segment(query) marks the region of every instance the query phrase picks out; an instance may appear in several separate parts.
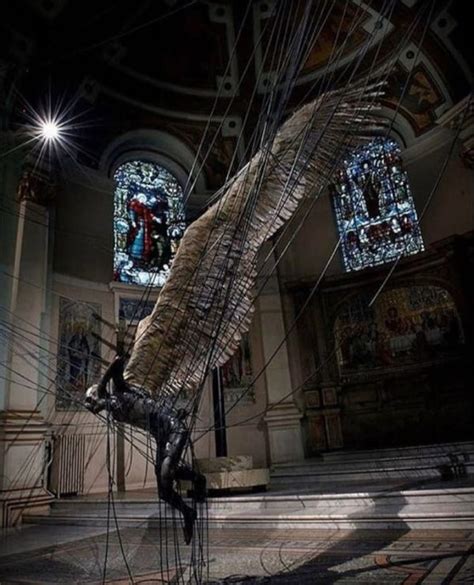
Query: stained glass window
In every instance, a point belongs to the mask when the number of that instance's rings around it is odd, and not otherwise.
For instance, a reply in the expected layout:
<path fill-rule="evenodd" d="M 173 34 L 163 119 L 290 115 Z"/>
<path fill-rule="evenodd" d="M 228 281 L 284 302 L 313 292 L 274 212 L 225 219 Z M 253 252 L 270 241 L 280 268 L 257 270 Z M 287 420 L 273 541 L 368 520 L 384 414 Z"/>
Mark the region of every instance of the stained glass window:
<path fill-rule="evenodd" d="M 412 255 L 424 249 L 416 211 L 408 182 L 407 173 L 403 170 L 400 149 L 396 142 L 389 139 L 378 139 L 365 146 L 356 149 L 345 159 L 341 169 L 336 173 L 336 180 L 332 187 L 332 197 L 341 241 L 344 264 L 347 271 L 358 270 L 368 267 L 380 265 L 398 257 Z"/>
<path fill-rule="evenodd" d="M 142 285 L 163 286 L 169 273 L 170 266 L 185 228 L 185 222 L 182 187 L 174 176 L 160 165 L 150 162 L 136 160 L 124 163 L 116 170 L 114 177 L 116 185 L 114 205 L 114 279 L 121 282 Z"/>

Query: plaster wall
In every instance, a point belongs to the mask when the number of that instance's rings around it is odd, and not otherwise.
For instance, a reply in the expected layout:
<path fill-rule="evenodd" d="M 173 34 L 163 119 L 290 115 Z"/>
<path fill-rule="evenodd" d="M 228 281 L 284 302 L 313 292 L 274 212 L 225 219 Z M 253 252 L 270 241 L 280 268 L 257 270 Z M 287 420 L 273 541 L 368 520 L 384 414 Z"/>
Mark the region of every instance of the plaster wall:
<path fill-rule="evenodd" d="M 86 435 L 86 454 L 85 493 L 106 492 L 108 488 L 107 459 L 107 440 L 105 423 L 83 409 L 77 412 L 56 410 L 54 393 L 50 393 L 43 407 L 43 415 L 58 433 L 67 432 Z M 52 376 L 58 366 L 55 357 L 58 351 L 59 321 L 59 297 L 100 304 L 102 318 L 110 323 L 115 323 L 114 294 L 106 284 L 81 279 L 55 273 L 51 315 L 50 372 Z M 251 455 L 256 466 L 265 466 L 267 462 L 266 442 L 264 429 L 259 423 L 259 418 L 241 426 L 239 421 L 265 409 L 265 383 L 261 377 L 256 384 L 256 402 L 252 404 L 240 404 L 228 415 L 228 447 L 229 455 Z M 137 489 L 155 486 L 154 470 L 152 465 L 155 447 L 150 438 L 125 425 L 125 484 L 127 489 Z M 195 456 L 199 458 L 215 457 L 211 385 L 206 383 L 194 437 L 199 439 L 195 444 Z M 258 331 L 253 331 L 251 342 L 253 353 L 253 367 L 255 372 L 261 368 Z M 115 331 L 107 326 L 102 326 L 101 336 L 110 343 L 115 343 Z M 112 432 L 110 436 L 111 454 L 111 468 L 115 474 L 115 459 L 116 437 Z M 112 359 L 114 352 L 102 343 L 102 358 L 107 361 Z M 212 429 L 203 436 L 201 431 Z"/>
<path fill-rule="evenodd" d="M 102 176 L 90 176 L 82 180 L 74 179 L 64 183 L 57 201 L 53 261 L 54 272 L 59 276 L 55 279 L 51 313 L 51 336 L 58 335 L 58 296 L 62 295 L 79 300 L 101 303 L 103 317 L 111 322 L 115 321 L 114 297 L 108 286 L 112 277 L 113 245 L 112 219 L 113 215 L 113 184 Z M 307 201 L 301 208 L 294 219 L 277 239 L 277 255 L 289 246 L 278 267 L 280 282 L 285 282 L 316 277 L 322 273 L 338 239 L 331 203 L 327 193 L 322 193 L 316 201 Z M 453 234 L 469 231 L 473 226 L 472 171 L 465 168 L 455 152 L 449 160 L 443 177 L 423 219 L 422 230 L 426 245 Z M 248 418 L 264 411 L 267 403 L 266 376 L 259 376 L 255 386 L 256 401 L 252 404 L 241 403 L 227 415 L 227 435 L 229 455 L 252 455 L 256 466 L 268 465 L 269 461 L 267 433 L 260 417 L 244 422 Z M 87 490 L 102 491 L 107 488 L 107 475 L 104 468 L 106 457 L 104 427 L 89 413 L 57 413 L 50 396 L 48 410 L 45 414 L 48 420 L 56 425 L 68 425 L 90 435 L 90 445 L 98 445 L 91 453 L 86 479 Z M 408 158 L 406 166 L 418 212 L 423 208 L 436 182 L 439 171 L 448 156 L 449 144 L 445 142 Z M 137 449 L 131 449 L 129 442 L 125 444 L 126 484 L 130 489 L 154 483 L 153 472 L 143 454 L 148 452 L 147 444 L 136 441 Z M 253 371 L 257 374 L 264 365 L 263 340 L 267 332 L 261 331 L 260 319 L 255 319 L 251 334 Z M 210 428 L 213 423 L 211 392 L 209 384 L 201 406 L 199 428 Z M 213 431 L 196 443 L 196 457 L 209 457 L 215 455 Z M 301 380 L 293 335 L 289 339 L 292 385 L 297 385 Z M 327 268 L 327 276 L 343 272 L 342 260 L 338 252 Z M 291 306 L 284 302 L 287 330 L 293 318 Z M 301 228 L 297 229 L 305 214 L 309 214 Z M 101 356 L 110 360 L 112 354 Z M 52 362 L 51 371 L 57 366 Z"/>
<path fill-rule="evenodd" d="M 394 374 L 391 387 L 382 391 L 387 412 L 383 412 L 375 400 L 362 400 L 359 396 L 376 396 L 383 384 L 365 379 L 353 388 L 346 385 L 341 395 L 342 431 L 345 446 L 353 448 L 385 446 L 395 444 L 464 439 L 470 424 L 468 412 L 454 412 L 459 405 L 468 403 L 468 393 L 463 384 L 463 374 L 456 368 L 448 373 L 440 366 L 438 370 L 432 369 L 430 376 L 405 372 Z M 333 338 L 328 326 L 329 317 L 317 312 L 317 293 L 308 307 L 318 340 L 312 339 L 303 331 L 305 317 L 295 330 L 290 332 L 296 309 L 294 288 L 285 285 L 306 282 L 315 283 L 321 277 L 338 238 L 330 197 L 326 191 L 313 205 L 307 201 L 299 213 L 300 218 L 306 211 L 309 217 L 299 232 L 289 228 L 277 245 L 280 254 L 289 246 L 281 261 L 279 274 L 283 293 L 290 353 L 290 365 L 294 387 L 298 387 L 311 372 L 318 372 L 318 382 L 311 389 L 314 393 L 325 387 L 324 361 L 320 357 L 326 355 L 325 342 L 331 344 Z M 454 132 L 438 128 L 431 136 L 423 137 L 402 153 L 421 227 L 425 248 L 452 236 L 470 233 L 474 228 L 474 171 L 466 167 L 459 155 L 460 144 L 453 141 Z M 345 273 L 339 251 L 327 267 L 325 276 L 341 276 Z M 309 453 L 313 454 L 324 447 L 316 445 L 317 433 L 312 431 Z M 324 408 L 312 409 L 303 407 L 307 417 L 320 415 Z M 306 353 L 313 355 L 316 362 L 305 367 Z M 380 284 L 389 270 L 388 266 L 380 269 Z M 300 304 L 308 299 L 308 289 L 301 293 Z M 351 274 L 346 274 L 344 281 L 347 287 L 351 287 Z M 443 405 L 443 417 L 434 406 L 438 402 Z M 399 397 L 388 400 L 390 392 Z M 372 271 L 361 271 L 369 278 Z M 398 277 L 396 271 L 391 281 Z M 462 286 L 456 280 L 454 286 Z M 298 225 L 298 216 L 293 224 Z M 357 387 L 357 398 L 353 391 Z"/>
<path fill-rule="evenodd" d="M 226 416 L 228 449 L 229 455 L 252 455 L 254 467 L 265 467 L 270 464 L 268 451 L 267 436 L 263 422 L 264 410 L 267 404 L 267 396 L 265 379 L 261 372 L 264 360 L 261 342 L 262 336 L 258 315 L 254 320 L 249 335 L 249 341 L 251 349 L 252 369 L 255 382 L 254 388 L 255 402 L 247 402 L 243 400 L 236 404 L 225 405 L 228 412 Z"/>
<path fill-rule="evenodd" d="M 418 145 L 416 153 L 402 152 L 416 208 L 419 216 L 429 200 L 426 212 L 421 222 L 421 229 L 426 247 L 435 242 L 452 235 L 466 233 L 474 228 L 474 171 L 465 166 L 459 156 L 459 148 L 457 144 L 450 155 L 453 134 L 449 132 L 436 136 L 424 149 Z M 335 218 L 328 192 L 324 191 L 315 202 L 308 201 L 303 204 L 286 230 L 285 227 L 277 240 L 278 254 L 284 254 L 280 264 L 280 281 L 285 282 L 316 278 L 322 273 L 338 240 Z M 341 253 L 337 252 L 324 273 L 328 276 L 344 272 Z M 308 215 L 302 227 L 297 232 L 297 227 L 306 212 Z M 446 167 L 437 186 L 438 176 L 446 163 Z M 284 248 L 289 244 L 287 252 Z"/>
<path fill-rule="evenodd" d="M 262 367 L 263 359 L 260 334 L 258 321 L 254 320 L 250 333 L 249 341 L 251 349 L 252 371 L 256 379 L 254 388 L 255 394 L 255 401 L 225 402 L 227 434 L 226 435 L 228 452 L 228 456 L 251 455 L 255 467 L 265 467 L 269 464 L 266 433 L 262 422 L 263 414 L 266 404 L 266 386 L 263 376 L 256 377 Z M 210 458 L 215 457 L 215 440 L 212 389 L 211 381 L 207 380 L 204 389 L 194 433 L 194 449 L 196 458 Z"/>
<path fill-rule="evenodd" d="M 54 260 L 53 270 L 58 273 L 99 283 L 107 284 L 112 280 L 113 270 L 113 184 L 100 175 L 91 173 L 64 181 L 57 200 L 56 207 Z"/>
<path fill-rule="evenodd" d="M 438 149 L 406 165 L 418 212 L 422 214 L 422 209 L 427 205 L 426 213 L 421 221 L 421 227 L 424 240 L 426 246 L 452 235 L 465 233 L 474 229 L 474 171 L 465 166 L 459 155 L 459 148 L 455 147 L 450 155 L 451 142 L 444 144 Z M 441 178 L 436 186 L 440 173 Z M 446 169 L 442 170 L 447 162 Z"/>
<path fill-rule="evenodd" d="M 11 318 L 11 302 L 14 283 L 14 266 L 19 210 L 19 204 L 16 198 L 16 190 L 20 174 L 20 157 L 14 154 L 1 160 L 0 169 L 0 318 L 8 323 Z M 0 343 L 0 410 L 6 409 L 6 380 L 9 376 L 4 365 L 8 360 L 8 343 Z M 6 149 L 12 146 L 7 137 L 2 135 L 0 139 L 0 144 Z"/>
<path fill-rule="evenodd" d="M 47 401 L 43 408 L 43 416 L 52 426 L 53 431 L 59 434 L 67 433 L 85 435 L 86 462 L 84 484 L 84 493 L 102 492 L 107 491 L 108 487 L 106 435 L 107 431 L 105 424 L 83 408 L 78 405 L 78 410 L 60 410 L 56 408 L 55 394 L 51 393 L 47 396 Z M 101 308 L 101 315 L 103 319 L 112 322 L 114 313 L 113 306 L 113 295 L 106 285 L 56 274 L 53 280 L 53 288 L 51 306 L 51 316 L 50 372 L 53 379 L 58 366 L 57 362 L 59 335 L 59 306 L 61 297 L 81 302 L 90 302 L 99 304 Z M 102 325 L 100 333 L 101 337 L 110 342 L 114 342 L 114 331 Z M 112 352 L 106 345 L 101 344 L 101 359 L 109 360 L 113 357 Z M 111 441 L 111 467 L 114 467 L 115 438 L 112 432 Z"/>
<path fill-rule="evenodd" d="M 92 287 L 102 290 L 112 280 L 113 246 L 113 232 L 112 228 L 113 208 L 113 183 L 98 176 L 96 181 L 69 181 L 64 184 L 57 202 L 54 259 L 54 271 L 60 273 L 62 279 L 77 280 L 77 286 L 67 291 L 72 295 L 78 295 L 92 300 L 97 297 L 90 293 L 82 294 L 84 288 L 80 281 L 88 281 Z M 262 466 L 267 464 L 267 448 L 264 428 L 258 424 L 260 417 L 242 426 L 240 421 L 264 410 L 266 400 L 265 395 L 266 390 L 264 377 L 260 376 L 255 385 L 256 403 L 249 403 L 242 402 L 235 406 L 227 417 L 228 428 L 227 437 L 229 455 L 252 455 L 255 465 Z M 198 426 L 202 428 L 209 428 L 213 426 L 212 395 L 208 384 L 203 398 Z M 260 335 L 256 325 L 251 333 L 252 361 L 253 371 L 258 372 L 263 364 Z M 211 457 L 215 455 L 214 434 L 213 431 L 200 438 L 195 447 L 196 457 Z M 101 301 L 104 307 L 104 316 L 114 322 L 113 295 L 109 292 L 102 292 Z M 136 469 L 135 477 L 145 470 L 142 457 L 137 457 L 125 454 L 131 461 L 131 469 Z"/>

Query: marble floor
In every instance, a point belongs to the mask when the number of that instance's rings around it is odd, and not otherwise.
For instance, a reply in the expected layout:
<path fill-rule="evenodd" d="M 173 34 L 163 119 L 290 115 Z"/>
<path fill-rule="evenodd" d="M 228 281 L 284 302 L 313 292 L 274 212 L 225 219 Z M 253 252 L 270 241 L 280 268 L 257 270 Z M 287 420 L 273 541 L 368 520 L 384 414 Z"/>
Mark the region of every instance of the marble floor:
<path fill-rule="evenodd" d="M 116 585 L 174 583 L 263 583 L 279 584 L 333 583 L 344 584 L 357 583 L 414 585 L 459 583 L 472 585 L 474 581 L 474 530 L 318 530 L 298 529 L 210 530 L 201 556 L 208 561 L 195 578 L 189 570 L 191 557 L 199 558 L 201 552 L 195 547 L 183 545 L 179 533 L 176 540 L 170 532 L 167 540 L 160 538 L 160 530 L 145 525 L 106 533 L 103 529 L 88 527 L 30 525 L 6 531 L 0 539 L 0 585 L 53 584 L 57 585 L 106 583 Z"/>

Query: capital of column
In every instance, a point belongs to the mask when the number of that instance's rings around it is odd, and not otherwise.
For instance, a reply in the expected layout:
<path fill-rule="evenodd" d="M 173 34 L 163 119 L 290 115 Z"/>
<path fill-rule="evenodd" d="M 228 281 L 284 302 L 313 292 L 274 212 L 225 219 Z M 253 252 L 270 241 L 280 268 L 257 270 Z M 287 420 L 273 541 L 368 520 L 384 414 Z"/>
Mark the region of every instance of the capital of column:
<path fill-rule="evenodd" d="M 53 203 L 56 197 L 56 185 L 49 177 L 49 173 L 26 168 L 23 172 L 18 184 L 17 191 L 17 197 L 20 202 L 31 202 L 46 207 Z"/>
<path fill-rule="evenodd" d="M 469 168 L 474 168 L 474 98 L 472 94 L 467 96 L 462 100 L 447 111 L 437 120 L 437 124 L 457 131 L 461 145 L 460 156 L 465 166 Z"/>

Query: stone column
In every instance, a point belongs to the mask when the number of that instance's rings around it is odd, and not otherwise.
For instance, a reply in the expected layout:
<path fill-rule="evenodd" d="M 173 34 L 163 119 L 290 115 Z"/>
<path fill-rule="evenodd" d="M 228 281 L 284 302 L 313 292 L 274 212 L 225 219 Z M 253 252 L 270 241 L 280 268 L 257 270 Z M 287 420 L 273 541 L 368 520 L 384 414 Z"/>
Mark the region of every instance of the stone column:
<path fill-rule="evenodd" d="M 276 274 L 272 274 L 269 279 L 258 299 L 258 313 L 261 328 L 264 362 L 266 366 L 265 373 L 268 403 L 268 410 L 264 418 L 267 425 L 271 460 L 271 464 L 300 460 L 304 458 L 303 442 L 301 428 L 301 422 L 302 415 L 293 398 L 286 340 L 282 343 L 286 334 L 278 279 Z"/>
<path fill-rule="evenodd" d="M 4 370 L 7 381 L 5 385 L 4 409 L 0 414 L 0 489 L 1 521 L 3 526 L 16 525 L 25 509 L 44 507 L 51 498 L 45 488 L 45 444 L 44 437 L 47 427 L 40 410 L 43 396 L 40 359 L 42 350 L 40 334 L 45 311 L 48 269 L 49 213 L 46 207 L 26 197 L 24 192 L 19 207 L 19 215 L 11 287 L 9 319 L 12 332 L 8 337 L 7 362 Z"/>

